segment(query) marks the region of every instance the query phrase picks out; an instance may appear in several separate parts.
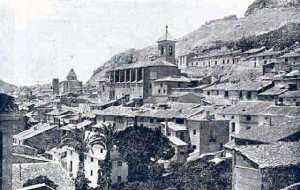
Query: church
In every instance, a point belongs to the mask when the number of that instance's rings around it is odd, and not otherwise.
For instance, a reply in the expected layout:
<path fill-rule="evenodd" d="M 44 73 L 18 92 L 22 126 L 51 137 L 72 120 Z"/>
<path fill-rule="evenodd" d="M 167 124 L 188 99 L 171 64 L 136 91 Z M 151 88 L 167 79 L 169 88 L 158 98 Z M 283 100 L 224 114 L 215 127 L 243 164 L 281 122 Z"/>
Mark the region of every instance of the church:
<path fill-rule="evenodd" d="M 176 64 L 175 53 L 176 49 L 175 48 L 176 40 L 169 35 L 168 26 L 166 26 L 165 33 L 163 36 L 158 39 L 157 43 L 158 53 L 159 53 L 158 58 L 154 60 L 144 61 L 139 61 L 135 63 L 129 64 L 125 64 L 118 67 L 113 68 L 107 71 L 107 80 L 99 82 L 99 95 L 102 99 L 111 100 L 117 99 L 128 95 L 130 99 L 139 98 L 147 98 L 153 96 L 153 91 L 154 81 L 168 76 L 180 76 L 180 71 Z"/>
<path fill-rule="evenodd" d="M 75 94 L 81 94 L 82 92 L 82 82 L 77 79 L 77 76 L 73 68 L 69 71 L 69 72 L 66 78 L 66 80 L 60 82 L 59 85 L 59 91 L 61 95 L 72 93 Z"/>

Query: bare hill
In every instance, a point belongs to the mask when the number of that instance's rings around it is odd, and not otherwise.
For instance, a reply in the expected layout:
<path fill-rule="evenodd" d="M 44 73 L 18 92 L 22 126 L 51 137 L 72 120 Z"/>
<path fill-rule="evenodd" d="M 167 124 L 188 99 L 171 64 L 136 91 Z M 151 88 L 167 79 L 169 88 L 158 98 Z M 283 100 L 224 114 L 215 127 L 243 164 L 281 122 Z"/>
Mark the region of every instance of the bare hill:
<path fill-rule="evenodd" d="M 298 5 L 299 0 L 284 0 L 289 3 L 281 3 L 282 0 L 256 0 L 248 9 L 244 18 L 238 18 L 233 15 L 208 22 L 200 27 L 200 28 L 178 39 L 176 47 L 177 49 L 177 56 L 184 54 L 192 50 L 196 47 L 204 48 L 208 48 L 217 44 L 222 44 L 240 40 L 240 39 L 249 37 L 258 36 L 278 29 L 288 23 L 300 23 L 300 8 Z M 126 62 L 135 64 L 133 62 L 148 59 L 156 54 L 156 44 L 139 50 L 132 49 L 117 55 L 96 70 L 89 81 L 90 83 L 94 83 L 99 78 L 103 77 L 106 69 L 116 64 L 121 64 Z M 125 57 L 130 57 L 129 61 Z"/>

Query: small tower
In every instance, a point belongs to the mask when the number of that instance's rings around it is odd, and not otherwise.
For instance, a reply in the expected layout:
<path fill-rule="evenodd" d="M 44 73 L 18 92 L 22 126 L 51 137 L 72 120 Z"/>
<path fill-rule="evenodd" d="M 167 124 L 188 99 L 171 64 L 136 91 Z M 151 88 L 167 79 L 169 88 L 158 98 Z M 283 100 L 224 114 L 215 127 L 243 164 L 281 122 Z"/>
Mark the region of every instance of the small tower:
<path fill-rule="evenodd" d="M 176 63 L 175 54 L 175 48 L 176 40 L 172 37 L 168 31 L 168 27 L 166 24 L 165 33 L 162 37 L 160 37 L 157 42 L 158 43 L 158 47 L 159 57 L 161 58 L 165 58 L 165 60 L 174 64 Z"/>

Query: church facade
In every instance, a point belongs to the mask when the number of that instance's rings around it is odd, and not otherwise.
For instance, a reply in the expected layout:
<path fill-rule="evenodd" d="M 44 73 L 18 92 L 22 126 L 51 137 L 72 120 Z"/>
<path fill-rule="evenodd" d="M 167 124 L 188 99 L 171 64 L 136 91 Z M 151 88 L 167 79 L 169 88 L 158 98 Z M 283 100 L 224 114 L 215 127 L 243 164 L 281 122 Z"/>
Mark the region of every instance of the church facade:
<path fill-rule="evenodd" d="M 165 34 L 157 41 L 158 47 L 159 57 L 155 60 L 139 62 L 132 64 L 128 64 L 124 65 L 108 70 L 106 74 L 108 79 L 107 81 L 99 81 L 99 93 L 100 97 L 104 98 L 108 98 L 108 100 L 112 100 L 127 96 L 131 99 L 136 98 L 145 98 L 153 96 L 153 91 L 154 81 L 161 78 L 168 76 L 176 76 L 180 75 L 180 71 L 176 65 L 175 52 L 175 45 L 176 41 L 172 38 L 168 31 L 168 27 L 166 27 Z"/>

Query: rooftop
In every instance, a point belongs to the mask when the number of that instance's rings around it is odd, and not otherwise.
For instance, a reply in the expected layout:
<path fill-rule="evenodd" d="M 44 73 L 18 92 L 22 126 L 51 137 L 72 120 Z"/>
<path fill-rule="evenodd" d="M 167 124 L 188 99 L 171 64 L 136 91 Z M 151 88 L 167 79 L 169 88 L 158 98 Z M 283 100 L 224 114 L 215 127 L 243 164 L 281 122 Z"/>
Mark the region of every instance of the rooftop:
<path fill-rule="evenodd" d="M 266 87 L 272 84 L 272 82 L 268 81 L 257 81 L 253 82 L 249 82 L 231 83 L 223 83 L 214 85 L 209 87 L 203 90 L 219 90 L 236 91 L 258 91 L 265 87 Z"/>
<path fill-rule="evenodd" d="M 280 57 L 281 58 L 285 58 L 296 57 L 300 57 L 300 49 L 287 53 Z"/>
<path fill-rule="evenodd" d="M 300 97 L 300 90 L 296 90 L 298 91 L 287 91 L 279 96 L 279 97 L 286 98 L 293 98 Z"/>
<path fill-rule="evenodd" d="M 187 146 L 188 144 L 180 139 L 174 136 L 168 136 L 169 139 L 171 143 L 177 146 Z"/>
<path fill-rule="evenodd" d="M 251 49 L 247 51 L 243 52 L 243 54 L 252 54 L 259 53 L 265 50 L 267 48 L 265 47 L 260 47 L 262 48 L 257 48 Z"/>
<path fill-rule="evenodd" d="M 110 69 L 109 71 L 121 70 L 137 68 L 154 67 L 154 66 L 167 67 L 177 67 L 177 66 L 165 60 L 165 59 L 160 58 L 152 61 L 141 61 L 131 64 L 124 64 L 120 66 Z"/>
<path fill-rule="evenodd" d="M 165 41 L 176 41 L 176 39 L 172 37 L 173 36 L 169 33 L 168 28 L 168 26 L 166 26 L 165 30 L 165 34 L 158 39 L 158 42 Z"/>
<path fill-rule="evenodd" d="M 13 138 L 14 138 L 21 141 L 21 140 L 25 140 L 33 137 L 49 130 L 53 129 L 57 127 L 56 125 L 51 125 L 44 123 L 40 123 L 38 124 L 33 126 L 29 129 L 21 132 L 13 136 Z"/>
<path fill-rule="evenodd" d="M 275 123 L 271 125 L 270 124 L 266 124 L 257 126 L 253 126 L 252 128 L 242 132 L 242 133 L 235 135 L 236 138 L 248 140 L 261 142 L 264 143 L 270 143 L 279 141 L 291 136 L 295 134 L 296 133 L 300 132 L 300 120 L 293 120 L 291 121 L 287 121 L 278 123 L 278 122 Z"/>
<path fill-rule="evenodd" d="M 287 91 L 289 89 L 284 88 L 286 87 L 280 86 L 275 86 L 271 88 L 266 90 L 267 91 L 265 91 L 261 93 L 259 93 L 259 95 L 266 96 L 276 96 L 281 94 Z"/>
<path fill-rule="evenodd" d="M 190 83 L 191 81 L 192 80 L 188 78 L 183 76 L 169 76 L 167 77 L 155 80 L 155 82 L 181 82 Z"/>
<path fill-rule="evenodd" d="M 257 164 L 258 164 L 259 168 L 274 168 L 284 166 L 298 165 L 300 162 L 300 143 L 298 142 L 277 142 L 279 143 L 271 144 L 258 145 L 236 146 L 234 149 L 239 152 L 246 157 Z"/>
<path fill-rule="evenodd" d="M 103 110 L 96 110 L 93 112 L 97 115 L 110 116 L 121 116 L 130 117 L 134 117 L 134 109 L 132 107 L 116 106 L 112 106 L 110 107 L 109 107 Z"/>
<path fill-rule="evenodd" d="M 56 184 L 58 185 L 57 190 L 75 190 L 74 183 L 68 175 L 66 171 L 60 166 L 60 164 L 52 162 L 47 162 L 45 163 L 35 163 L 17 164 L 13 164 L 12 167 L 12 182 L 13 186 L 12 189 L 17 189 L 22 187 L 25 182 L 29 179 L 33 179 L 39 176 L 46 176 Z"/>
<path fill-rule="evenodd" d="M 168 128 L 174 131 L 186 131 L 187 129 L 187 127 L 185 125 L 181 124 L 177 124 L 172 122 L 168 122 Z"/>
<path fill-rule="evenodd" d="M 217 112 L 221 114 L 234 115 L 259 115 L 264 111 L 268 109 L 273 104 L 272 102 L 256 101 L 243 101 L 245 102 L 240 102 L 237 104 L 223 109 Z"/>

